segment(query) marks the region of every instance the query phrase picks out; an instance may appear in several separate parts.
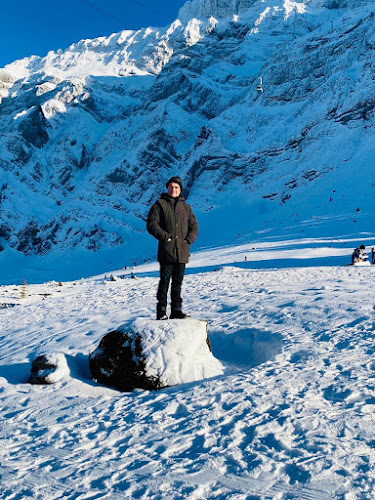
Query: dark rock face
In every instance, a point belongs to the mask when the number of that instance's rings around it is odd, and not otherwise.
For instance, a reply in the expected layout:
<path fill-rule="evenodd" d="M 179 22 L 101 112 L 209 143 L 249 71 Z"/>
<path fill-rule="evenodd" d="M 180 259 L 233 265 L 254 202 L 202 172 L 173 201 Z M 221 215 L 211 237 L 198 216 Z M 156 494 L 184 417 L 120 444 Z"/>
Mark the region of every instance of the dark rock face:
<path fill-rule="evenodd" d="M 11 231 L 9 227 L 5 224 L 0 224 L 0 251 L 1 253 L 4 249 L 4 247 L 2 244 L 2 239 L 6 241 L 10 240 L 9 239 L 9 236 Z M 0 207 L 1 205 L 1 190 L 0 192 Z"/>
<path fill-rule="evenodd" d="M 142 353 L 141 340 L 139 336 L 130 334 L 115 330 L 107 334 L 101 341 L 98 348 L 94 352 L 90 354 L 89 363 L 91 374 L 93 379 L 104 385 L 113 387 L 125 392 L 131 391 L 136 388 L 140 388 L 148 390 L 155 390 L 163 387 L 158 378 L 147 376 L 145 372 L 145 362 Z"/>
<path fill-rule="evenodd" d="M 39 229 L 36 221 L 31 221 L 28 225 L 24 230 L 19 233 L 19 244 L 16 250 L 26 253 L 26 254 L 30 252 L 32 248 L 34 248 L 42 244 L 42 241 L 39 235 Z"/>
<path fill-rule="evenodd" d="M 49 357 L 45 355 L 41 355 L 36 358 L 32 363 L 31 370 L 31 374 L 29 378 L 29 383 L 37 385 L 48 385 L 54 383 L 48 378 L 57 368 L 57 364 L 53 363 L 49 358 Z"/>
<path fill-rule="evenodd" d="M 24 139 L 30 144 L 40 149 L 48 142 L 49 136 L 46 130 L 48 124 L 45 118 L 41 107 L 37 106 L 35 110 L 31 112 L 28 116 L 20 125 L 19 129 Z"/>

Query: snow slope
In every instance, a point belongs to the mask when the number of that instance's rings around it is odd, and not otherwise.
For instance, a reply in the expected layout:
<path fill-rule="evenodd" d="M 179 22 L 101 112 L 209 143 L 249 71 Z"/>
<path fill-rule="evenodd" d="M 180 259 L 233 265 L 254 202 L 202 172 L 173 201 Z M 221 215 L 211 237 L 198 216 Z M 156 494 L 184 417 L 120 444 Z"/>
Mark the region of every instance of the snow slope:
<path fill-rule="evenodd" d="M 375 392 L 374 359 L 374 305 L 371 299 L 375 267 L 359 268 L 333 265 L 337 258 L 350 258 L 343 241 L 334 249 L 329 241 L 315 249 L 322 242 L 297 240 L 289 245 L 289 258 L 305 259 L 305 267 L 278 267 L 285 257 L 283 245 L 271 245 L 265 240 L 257 251 L 243 247 L 227 247 L 210 254 L 209 262 L 217 262 L 215 269 L 207 270 L 207 254 L 195 255 L 184 283 L 184 308 L 196 318 L 208 318 L 213 353 L 225 366 L 224 376 L 153 392 L 141 391 L 122 393 L 96 385 L 88 377 L 88 355 L 106 332 L 131 319 L 154 316 L 157 263 L 151 263 L 135 268 L 137 280 L 127 278 L 104 282 L 102 276 L 59 285 L 55 282 L 28 286 L 25 298 L 20 299 L 21 287 L 0 286 L 0 302 L 9 306 L 0 310 L 0 457 L 1 467 L 0 498 L 69 499 L 218 499 L 222 500 L 369 499 L 374 497 L 375 436 L 374 417 Z M 65 379 L 52 386 L 37 387 L 26 384 L 32 358 L 40 352 L 59 352 L 64 354 L 70 371 Z M 274 268 L 251 269 L 251 262 L 244 262 L 244 255 L 263 266 L 262 254 L 272 254 Z M 323 256 L 327 259 L 325 268 L 313 266 Z M 373 245 L 374 237 L 365 244 Z"/>
<path fill-rule="evenodd" d="M 156 199 L 170 175 L 178 173 L 183 179 L 186 194 L 202 226 L 196 249 L 235 242 L 239 234 L 244 242 L 257 241 L 260 230 L 277 239 L 289 234 L 292 226 L 299 237 L 358 235 L 373 226 L 374 176 L 374 10 L 372 2 L 341 0 L 239 0 L 193 0 L 182 8 L 178 19 L 169 27 L 122 32 L 93 40 L 85 40 L 42 58 L 30 57 L 1 69 L 0 140 L 0 283 L 31 280 L 38 271 L 40 282 L 49 279 L 76 279 L 154 256 L 154 242 L 146 235 L 144 222 L 150 203 Z M 265 93 L 258 95 L 255 89 L 261 74 Z"/>

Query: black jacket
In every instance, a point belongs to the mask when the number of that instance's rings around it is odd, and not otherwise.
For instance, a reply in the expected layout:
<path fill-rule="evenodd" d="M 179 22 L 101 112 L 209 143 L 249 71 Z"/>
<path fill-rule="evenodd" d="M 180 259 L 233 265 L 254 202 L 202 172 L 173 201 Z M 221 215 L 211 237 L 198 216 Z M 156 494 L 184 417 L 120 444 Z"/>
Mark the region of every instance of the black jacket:
<path fill-rule="evenodd" d="M 187 263 L 189 259 L 190 249 L 190 245 L 196 240 L 198 232 L 198 224 L 190 206 L 185 201 L 184 197 L 173 198 L 166 193 L 163 193 L 158 201 L 151 206 L 147 221 L 147 231 L 159 241 L 158 248 L 158 261 L 163 263 L 170 262 Z"/>

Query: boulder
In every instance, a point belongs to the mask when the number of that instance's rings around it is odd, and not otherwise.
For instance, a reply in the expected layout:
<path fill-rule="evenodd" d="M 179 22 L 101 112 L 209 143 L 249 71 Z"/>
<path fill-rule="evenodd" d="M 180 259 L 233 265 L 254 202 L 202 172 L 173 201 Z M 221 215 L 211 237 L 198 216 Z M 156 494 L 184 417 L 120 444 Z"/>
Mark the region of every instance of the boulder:
<path fill-rule="evenodd" d="M 138 319 L 124 324 L 104 336 L 96 350 L 90 354 L 89 362 L 92 378 L 103 385 L 114 387 L 122 391 L 130 391 L 136 388 L 153 390 L 221 375 L 224 370 L 223 366 L 212 354 L 207 334 L 207 322 L 199 320 L 191 319 L 161 321 L 146 319 Z"/>
<path fill-rule="evenodd" d="M 31 374 L 29 378 L 29 383 L 32 384 L 46 385 L 55 383 L 65 378 L 69 374 L 69 370 L 66 359 L 64 354 L 60 353 L 41 354 L 33 360 L 31 367 Z"/>

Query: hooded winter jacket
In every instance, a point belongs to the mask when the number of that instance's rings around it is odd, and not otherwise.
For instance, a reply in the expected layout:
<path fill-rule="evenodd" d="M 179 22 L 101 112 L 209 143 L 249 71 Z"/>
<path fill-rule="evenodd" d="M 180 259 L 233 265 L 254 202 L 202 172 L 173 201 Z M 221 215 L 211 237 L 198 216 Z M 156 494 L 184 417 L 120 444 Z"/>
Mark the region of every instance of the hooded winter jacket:
<path fill-rule="evenodd" d="M 158 261 L 162 263 L 172 262 L 184 263 L 188 263 L 190 252 L 190 245 L 196 240 L 198 232 L 198 224 L 190 206 L 185 201 L 184 197 L 173 198 L 168 193 L 163 193 L 158 201 L 151 206 L 147 221 L 147 231 L 159 241 L 158 248 Z"/>

